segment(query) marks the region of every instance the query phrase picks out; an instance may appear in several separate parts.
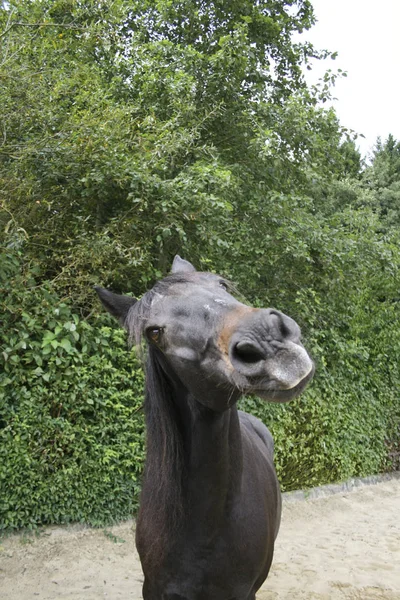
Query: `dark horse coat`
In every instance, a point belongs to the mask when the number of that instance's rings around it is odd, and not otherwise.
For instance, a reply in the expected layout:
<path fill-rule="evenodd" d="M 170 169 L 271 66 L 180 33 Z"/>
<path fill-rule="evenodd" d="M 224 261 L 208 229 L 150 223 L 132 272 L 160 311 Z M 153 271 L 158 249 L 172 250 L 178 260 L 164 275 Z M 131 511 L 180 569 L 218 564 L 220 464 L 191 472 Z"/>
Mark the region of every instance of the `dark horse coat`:
<path fill-rule="evenodd" d="M 143 336 L 147 341 L 146 390 L 147 458 L 137 525 L 136 541 L 144 572 L 143 599 L 148 600 L 251 600 L 269 573 L 281 512 L 280 491 L 273 464 L 273 440 L 267 428 L 257 418 L 237 410 L 237 402 L 242 394 L 256 394 L 270 401 L 284 402 L 298 396 L 313 375 L 313 364 L 301 343 L 299 327 L 291 318 L 273 309 L 256 309 L 240 303 L 229 292 L 229 284 L 218 275 L 197 272 L 190 263 L 176 256 L 171 274 L 156 284 L 140 301 L 96 288 L 104 305 L 128 330 L 131 340 L 139 344 Z"/>

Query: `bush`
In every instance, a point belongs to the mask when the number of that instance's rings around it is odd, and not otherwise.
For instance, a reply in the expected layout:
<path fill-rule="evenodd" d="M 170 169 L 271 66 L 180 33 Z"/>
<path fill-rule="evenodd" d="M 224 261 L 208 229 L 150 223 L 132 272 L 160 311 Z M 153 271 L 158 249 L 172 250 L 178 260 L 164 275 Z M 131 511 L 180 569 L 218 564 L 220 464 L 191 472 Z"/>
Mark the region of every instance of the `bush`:
<path fill-rule="evenodd" d="M 107 316 L 84 320 L 56 296 L 50 284 L 35 287 L 34 268 L 24 269 L 16 252 L 8 251 L 2 254 L 0 272 L 3 325 L 1 336 L 1 359 L 3 368 L 0 377 L 0 528 L 32 527 L 40 524 L 76 521 L 98 524 L 131 516 L 138 503 L 139 477 L 143 461 L 142 371 L 133 354 L 129 352 L 123 331 L 112 327 Z"/>
<path fill-rule="evenodd" d="M 143 375 L 140 364 L 128 349 L 124 332 L 105 314 L 84 319 L 73 306 L 60 300 L 51 283 L 36 285 L 40 274 L 33 263 L 25 265 L 17 243 L 0 254 L 0 292 L 3 326 L 1 333 L 0 412 L 0 528 L 9 529 L 75 521 L 98 525 L 132 516 L 136 510 L 144 457 L 144 428 L 142 408 Z M 398 447 L 400 438 L 399 368 L 397 358 L 400 353 L 396 302 L 377 302 L 365 295 L 361 298 L 362 312 L 357 309 L 357 292 L 348 301 L 339 320 L 335 308 L 327 302 L 320 310 L 318 298 L 298 295 L 296 308 L 304 323 L 309 323 L 307 345 L 318 365 L 314 382 L 301 398 L 286 405 L 273 405 L 251 397 L 242 400 L 241 407 L 259 417 L 271 428 L 275 441 L 275 454 L 278 476 L 285 491 L 376 473 L 391 468 L 390 451 Z M 365 319 L 365 311 L 372 311 L 370 319 Z M 347 319 L 346 329 L 343 325 L 343 314 Z"/>
<path fill-rule="evenodd" d="M 266 404 L 255 398 L 244 399 L 241 403 L 241 407 L 259 417 L 271 430 L 275 443 L 275 463 L 282 490 L 285 491 L 308 488 L 318 485 L 346 480 L 351 477 L 361 477 L 392 469 L 388 453 L 389 440 L 400 439 L 398 426 L 400 413 L 395 393 L 388 387 L 373 392 L 365 387 L 346 383 L 346 390 L 338 389 L 318 375 L 310 388 L 297 400 L 287 405 L 276 405 Z M 397 419 L 397 427 L 393 426 Z"/>
<path fill-rule="evenodd" d="M 316 375 L 311 385 L 300 398 L 286 405 L 273 405 L 254 398 L 242 400 L 242 407 L 260 418 L 270 427 L 275 441 L 275 460 L 279 479 L 284 490 L 299 489 L 378 473 L 396 468 L 396 452 L 400 444 L 400 404 L 399 400 L 400 376 L 398 357 L 400 352 L 400 326 L 397 302 L 383 300 L 379 302 L 355 289 L 354 294 L 342 295 L 342 313 L 334 312 L 329 301 L 325 302 L 318 318 L 312 314 L 318 304 L 317 298 L 311 303 L 301 302 L 301 311 L 304 321 L 314 323 L 308 328 L 307 345 L 317 365 Z M 346 327 L 340 322 L 347 317 Z"/>

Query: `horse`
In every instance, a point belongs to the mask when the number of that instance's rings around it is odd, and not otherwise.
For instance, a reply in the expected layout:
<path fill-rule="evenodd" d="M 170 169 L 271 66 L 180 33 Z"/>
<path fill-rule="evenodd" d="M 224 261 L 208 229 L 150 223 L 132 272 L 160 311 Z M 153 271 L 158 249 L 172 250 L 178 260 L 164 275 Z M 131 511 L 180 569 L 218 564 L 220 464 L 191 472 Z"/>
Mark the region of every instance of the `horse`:
<path fill-rule="evenodd" d="M 170 274 L 158 282 L 139 300 L 100 288 L 96 290 L 105 308 L 127 329 L 131 343 L 139 345 L 143 339 L 147 342 L 145 412 L 147 437 L 145 467 L 136 530 L 136 544 L 144 573 L 143 600 L 252 600 L 269 573 L 281 515 L 281 495 L 273 461 L 274 444 L 270 432 L 261 421 L 237 408 L 237 403 L 242 394 L 254 394 L 268 401 L 287 402 L 304 390 L 314 373 L 313 362 L 301 342 L 300 328 L 293 319 L 273 308 L 259 309 L 243 304 L 232 295 L 229 282 L 214 273 L 198 272 L 190 262 L 176 256 Z"/>

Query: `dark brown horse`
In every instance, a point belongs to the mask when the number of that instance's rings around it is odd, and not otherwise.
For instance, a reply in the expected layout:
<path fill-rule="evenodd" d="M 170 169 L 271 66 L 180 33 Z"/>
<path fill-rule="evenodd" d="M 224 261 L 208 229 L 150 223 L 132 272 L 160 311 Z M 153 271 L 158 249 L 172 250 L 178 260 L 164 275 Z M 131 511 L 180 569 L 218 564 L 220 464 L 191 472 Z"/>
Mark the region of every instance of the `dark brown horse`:
<path fill-rule="evenodd" d="M 242 394 L 255 394 L 271 401 L 284 402 L 294 398 L 303 390 L 313 374 L 313 364 L 301 343 L 299 326 L 290 318 L 274 309 L 256 309 L 240 303 L 228 292 L 229 284 L 217 275 L 195 271 L 191 264 L 177 256 L 174 261 L 171 275 L 160 281 L 139 301 L 98 288 L 98 293 L 104 305 L 127 329 L 132 340 L 139 344 L 143 335 L 148 343 L 145 408 L 147 428 L 147 458 L 137 525 L 136 541 L 144 573 L 143 599 L 148 600 L 252 600 L 269 572 L 280 521 L 281 503 L 279 486 L 273 464 L 273 440 L 267 428 L 257 418 L 237 410 L 237 402 Z"/>

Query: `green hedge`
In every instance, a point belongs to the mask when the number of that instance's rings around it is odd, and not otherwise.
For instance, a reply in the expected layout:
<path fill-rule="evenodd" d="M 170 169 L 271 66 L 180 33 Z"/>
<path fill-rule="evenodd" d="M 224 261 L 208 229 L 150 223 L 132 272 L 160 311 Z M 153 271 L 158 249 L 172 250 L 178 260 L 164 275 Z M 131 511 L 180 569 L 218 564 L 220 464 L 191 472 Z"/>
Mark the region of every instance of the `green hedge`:
<path fill-rule="evenodd" d="M 136 510 L 144 455 L 144 431 L 142 407 L 143 374 L 133 353 L 128 351 L 125 335 L 107 315 L 82 318 L 73 307 L 61 301 L 50 284 L 37 286 L 35 266 L 25 266 L 17 250 L 10 248 L 0 255 L 0 295 L 3 324 L 1 331 L 0 414 L 0 529 L 9 529 L 75 521 L 98 525 L 131 516 Z M 400 380 L 398 362 L 400 344 L 394 304 L 389 304 L 373 317 L 375 328 L 358 316 L 346 335 L 332 330 L 328 336 L 316 318 L 316 328 L 309 330 L 308 345 L 318 365 L 314 382 L 301 398 L 286 405 L 269 404 L 253 398 L 242 400 L 241 406 L 255 414 L 270 426 L 275 439 L 277 469 L 283 489 L 290 490 L 379 472 L 390 468 L 389 452 L 399 443 L 400 404 L 398 394 Z M 316 306 L 305 301 L 299 308 L 304 320 L 314 320 L 310 312 Z"/>
<path fill-rule="evenodd" d="M 3 326 L 1 332 L 0 417 L 0 528 L 32 527 L 40 524 L 76 521 L 98 524 L 130 516 L 137 506 L 139 481 L 143 460 L 142 372 L 132 353 L 128 352 L 124 332 L 112 326 L 107 316 L 84 320 L 54 294 L 50 286 L 35 287 L 32 271 L 23 272 L 14 252 L 2 254 L 0 267 Z"/>
<path fill-rule="evenodd" d="M 374 391 L 346 382 L 346 390 L 341 390 L 331 386 L 321 377 L 317 376 L 311 387 L 297 400 L 287 405 L 267 405 L 258 399 L 246 399 L 241 402 L 241 407 L 262 419 L 271 429 L 275 443 L 275 461 L 281 486 L 284 491 L 309 488 L 318 485 L 346 480 L 351 477 L 360 477 L 391 470 L 392 466 L 389 450 L 399 439 L 399 418 L 398 397 L 394 391 L 387 387 Z"/>

